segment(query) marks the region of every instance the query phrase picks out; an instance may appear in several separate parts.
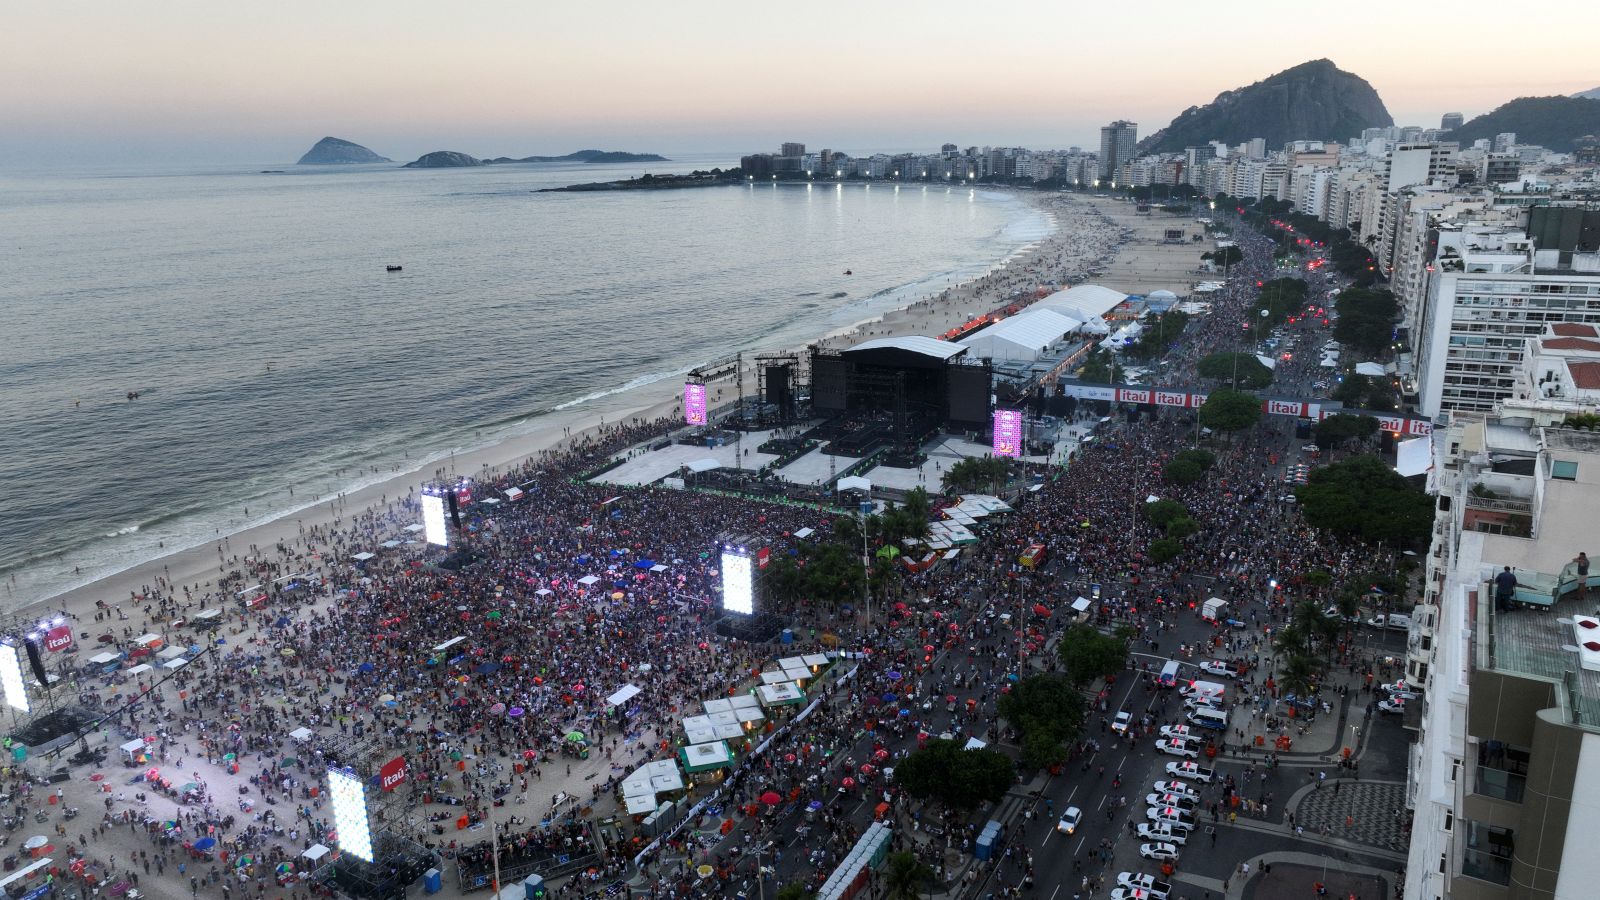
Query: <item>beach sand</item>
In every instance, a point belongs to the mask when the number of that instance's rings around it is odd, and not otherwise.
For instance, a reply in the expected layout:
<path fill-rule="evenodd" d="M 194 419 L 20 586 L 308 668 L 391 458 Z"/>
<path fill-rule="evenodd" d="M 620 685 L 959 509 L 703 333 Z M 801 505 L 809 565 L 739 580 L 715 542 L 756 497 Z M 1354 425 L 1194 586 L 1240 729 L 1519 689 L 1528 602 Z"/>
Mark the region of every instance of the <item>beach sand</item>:
<path fill-rule="evenodd" d="M 508 471 L 554 448 L 570 445 L 619 422 L 680 416 L 678 383 L 666 382 L 641 387 L 628 395 L 629 413 L 590 415 L 454 456 L 444 464 L 400 473 L 385 481 L 196 547 L 174 552 L 29 607 L 19 615 L 49 617 L 62 612 L 79 620 L 73 631 L 97 632 L 120 626 L 161 631 L 159 624 L 146 629 L 140 596 L 163 579 L 176 594 L 189 587 L 196 600 L 214 590 L 220 577 L 236 570 L 235 557 L 278 558 L 280 545 L 294 555 L 305 545 L 301 534 L 312 528 L 350 529 L 359 522 L 372 522 L 358 542 L 346 544 L 345 553 L 364 549 L 380 552 L 375 543 L 394 536 L 398 523 L 387 518 L 424 482 L 447 473 L 476 476 Z M 1038 288 L 1067 287 L 1067 277 L 1099 267 L 1108 277 L 1092 280 L 1127 291 L 1167 288 L 1183 294 L 1198 277 L 1187 277 L 1209 244 L 1161 245 L 1161 225 L 1180 220 L 1191 234 L 1198 228 L 1192 218 L 1134 217 L 1130 203 L 1078 195 L 1024 193 L 1020 195 L 1054 215 L 1056 230 L 990 273 L 874 319 L 829 334 L 819 341 L 828 347 L 843 347 L 882 336 L 938 335 L 976 316 L 1009 303 L 1020 292 L 1031 298 Z M 552 770 L 529 792 L 536 797 L 561 792 L 586 797 L 593 778 L 610 774 L 609 762 L 598 753 L 592 760 L 573 764 L 566 777 Z M 125 861 L 148 841 L 116 828 L 89 848 L 101 860 L 111 853 Z M 192 753 L 188 767 L 197 770 L 223 804 L 249 771 L 231 777 Z M 65 784 L 67 804 L 79 806 L 96 822 L 103 798 L 95 784 L 75 779 Z M 189 896 L 182 878 L 147 879 L 140 888 L 153 898 Z M 96 602 L 117 608 L 127 619 L 95 624 Z M 330 574 L 343 561 L 324 558 L 308 561 L 302 569 Z M 492 811 L 495 819 L 542 810 L 545 804 L 530 804 L 533 809 L 509 806 Z M 225 636 L 231 646 L 257 638 L 255 631 L 229 628 Z M 107 770 L 120 771 L 113 733 Z M 727 402 L 736 393 L 731 381 L 715 383 Z M 746 372 L 745 393 L 756 393 L 755 372 Z M 1119 243 L 1124 227 L 1134 228 L 1137 238 Z M 206 606 L 226 606 L 231 597 L 213 598 Z M 85 642 L 79 651 L 84 657 L 96 651 Z M 316 605 L 323 609 L 335 601 L 325 596 Z M 94 734 L 90 746 L 108 742 Z M 647 758 L 649 749 L 628 748 Z M 175 697 L 166 708 L 178 713 Z M 448 879 L 445 896 L 455 895 Z"/>

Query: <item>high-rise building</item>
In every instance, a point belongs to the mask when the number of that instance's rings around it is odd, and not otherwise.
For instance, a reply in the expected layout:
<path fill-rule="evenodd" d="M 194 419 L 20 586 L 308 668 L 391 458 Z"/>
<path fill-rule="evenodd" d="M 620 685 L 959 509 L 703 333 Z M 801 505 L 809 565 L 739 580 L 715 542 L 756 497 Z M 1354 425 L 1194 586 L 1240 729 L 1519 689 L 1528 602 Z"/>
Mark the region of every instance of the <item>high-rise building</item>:
<path fill-rule="evenodd" d="M 1099 179 L 1109 182 L 1114 179 L 1124 164 L 1131 161 L 1136 154 L 1137 132 L 1137 123 L 1119 120 L 1101 128 L 1101 142 L 1099 160 Z"/>
<path fill-rule="evenodd" d="M 1493 142 L 1493 151 L 1499 153 L 1507 153 L 1512 152 L 1517 142 L 1517 136 L 1515 132 L 1506 132 L 1497 134 Z"/>
<path fill-rule="evenodd" d="M 1464 122 L 1464 117 L 1462 113 L 1456 112 L 1450 112 L 1444 114 L 1441 118 L 1440 130 L 1447 131 L 1454 130 L 1460 128 Z"/>
<path fill-rule="evenodd" d="M 785 157 L 800 157 L 805 155 L 806 151 L 804 143 L 790 142 L 786 142 L 781 145 L 781 149 L 779 155 Z"/>

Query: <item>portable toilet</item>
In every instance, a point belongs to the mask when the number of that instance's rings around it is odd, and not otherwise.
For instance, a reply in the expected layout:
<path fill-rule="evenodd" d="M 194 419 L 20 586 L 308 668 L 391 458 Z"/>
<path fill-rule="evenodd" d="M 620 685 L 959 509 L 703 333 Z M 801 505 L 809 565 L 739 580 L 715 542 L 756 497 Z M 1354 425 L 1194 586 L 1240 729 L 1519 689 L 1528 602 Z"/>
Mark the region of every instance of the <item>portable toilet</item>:
<path fill-rule="evenodd" d="M 423 875 L 423 886 L 425 894 L 434 894 L 442 891 L 442 876 L 440 870 L 435 867 L 425 871 Z"/>
<path fill-rule="evenodd" d="M 543 900 L 547 896 L 544 882 L 541 875 L 533 874 L 526 877 L 522 883 L 525 900 Z"/>

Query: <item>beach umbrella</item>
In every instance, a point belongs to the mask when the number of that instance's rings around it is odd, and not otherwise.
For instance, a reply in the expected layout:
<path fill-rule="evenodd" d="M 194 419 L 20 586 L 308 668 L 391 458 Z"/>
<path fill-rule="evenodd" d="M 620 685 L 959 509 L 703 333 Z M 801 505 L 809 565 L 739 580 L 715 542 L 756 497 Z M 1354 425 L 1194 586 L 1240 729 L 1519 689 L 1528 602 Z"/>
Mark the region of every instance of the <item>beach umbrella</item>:
<path fill-rule="evenodd" d="M 508 711 L 508 716 L 514 718 L 521 717 L 525 711 L 521 706 L 513 706 Z"/>
<path fill-rule="evenodd" d="M 287 657 L 291 657 L 295 656 L 296 651 L 291 648 L 283 648 L 280 652 L 282 656 Z"/>
<path fill-rule="evenodd" d="M 898 695 L 891 693 L 885 693 L 882 697 L 882 701 L 886 703 L 894 703 L 898 702 Z"/>
<path fill-rule="evenodd" d="M 860 771 L 866 775 L 871 775 L 875 770 L 874 766 L 868 763 L 863 763 L 860 767 Z"/>
<path fill-rule="evenodd" d="M 879 705 L 882 701 L 877 695 L 868 695 L 864 701 L 867 705 Z"/>
<path fill-rule="evenodd" d="M 213 848 L 216 843 L 215 839 L 210 837 L 205 837 L 195 841 L 193 846 L 196 851 L 207 851 Z"/>
<path fill-rule="evenodd" d="M 363 662 L 358 667 L 358 672 L 363 674 L 371 672 L 375 670 L 375 666 L 369 662 Z"/>
<path fill-rule="evenodd" d="M 856 786 L 856 782 L 854 778 L 846 777 L 841 782 L 841 787 L 848 789 Z"/>
<path fill-rule="evenodd" d="M 487 618 L 491 620 L 497 620 L 502 618 L 502 612 L 498 610 L 494 610 L 487 614 Z"/>
<path fill-rule="evenodd" d="M 795 754 L 791 753 L 786 753 L 783 758 L 785 762 L 791 763 L 795 762 L 797 758 Z"/>
<path fill-rule="evenodd" d="M 888 759 L 891 754 L 886 749 L 880 748 L 874 752 L 874 757 L 881 762 Z"/>
<path fill-rule="evenodd" d="M 570 742 L 581 742 L 585 740 L 585 736 L 583 732 L 575 730 L 565 735 L 565 739 Z"/>
<path fill-rule="evenodd" d="M 230 761 L 236 759 L 236 754 L 231 752 L 224 755 L 223 759 L 226 761 Z"/>
<path fill-rule="evenodd" d="M 25 849 L 33 850 L 45 846 L 48 842 L 48 838 L 43 835 L 36 835 L 29 838 L 23 845 Z"/>
<path fill-rule="evenodd" d="M 506 711 L 506 707 L 504 703 L 498 702 L 489 707 L 488 712 L 493 715 L 498 715 L 503 713 Z"/>
<path fill-rule="evenodd" d="M 899 681 L 902 677 L 901 673 L 897 671 L 889 671 L 885 674 L 887 678 L 892 681 Z"/>
<path fill-rule="evenodd" d="M 766 805 L 771 806 L 775 806 L 782 802 L 782 797 L 776 792 L 770 790 L 760 795 L 760 801 Z"/>
<path fill-rule="evenodd" d="M 396 700 L 395 695 L 389 693 L 385 693 L 378 698 L 382 702 L 389 702 Z"/>

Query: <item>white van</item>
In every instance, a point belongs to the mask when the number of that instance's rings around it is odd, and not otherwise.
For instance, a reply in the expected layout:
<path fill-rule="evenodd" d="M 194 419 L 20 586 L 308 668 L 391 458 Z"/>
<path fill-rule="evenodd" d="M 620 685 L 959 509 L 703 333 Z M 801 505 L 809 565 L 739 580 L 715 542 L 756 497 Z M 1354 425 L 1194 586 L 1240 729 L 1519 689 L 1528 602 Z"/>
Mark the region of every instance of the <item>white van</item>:
<path fill-rule="evenodd" d="M 1203 706 L 1200 706 L 1186 714 L 1186 720 L 1191 724 L 1198 727 L 1224 731 L 1228 728 L 1228 712 Z"/>
<path fill-rule="evenodd" d="M 1226 686 L 1220 683 L 1211 681 L 1196 680 L 1180 686 L 1180 693 L 1184 698 L 1196 697 L 1221 700 L 1226 692 Z"/>
<path fill-rule="evenodd" d="M 1178 677 L 1181 664 L 1175 660 L 1168 660 L 1163 667 L 1159 676 L 1159 686 L 1168 688 L 1176 686 L 1178 682 Z"/>
<path fill-rule="evenodd" d="M 1386 615 L 1380 615 L 1368 620 L 1368 625 L 1377 628 L 1386 628 L 1403 631 L 1409 631 L 1411 624 L 1410 616 L 1397 613 L 1391 613 Z"/>

